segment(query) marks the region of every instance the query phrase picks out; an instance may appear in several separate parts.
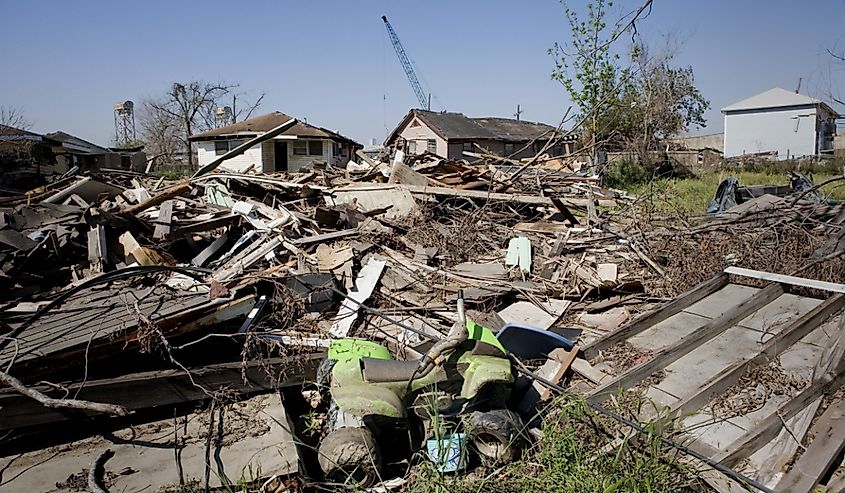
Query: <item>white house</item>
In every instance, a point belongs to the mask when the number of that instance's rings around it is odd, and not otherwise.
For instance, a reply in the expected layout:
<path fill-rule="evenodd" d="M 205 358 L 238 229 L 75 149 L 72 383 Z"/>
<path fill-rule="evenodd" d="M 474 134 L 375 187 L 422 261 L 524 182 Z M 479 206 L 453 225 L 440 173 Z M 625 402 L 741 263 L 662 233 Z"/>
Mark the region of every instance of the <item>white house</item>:
<path fill-rule="evenodd" d="M 776 152 L 778 159 L 815 155 L 833 151 L 833 136 L 835 132 L 835 119 L 840 116 L 823 101 L 780 88 L 774 88 L 721 109 L 724 114 L 724 157 L 731 157 L 757 153 Z"/>
<path fill-rule="evenodd" d="M 341 135 L 323 128 L 308 124 L 300 120 L 291 127 L 275 137 L 255 145 L 240 155 L 223 162 L 219 167 L 235 172 L 243 172 L 250 170 L 257 172 L 294 171 L 318 162 L 343 167 L 362 146 L 356 142 Z M 197 161 L 200 168 L 227 152 L 241 145 L 247 140 L 267 132 L 292 119 L 292 117 L 279 112 L 274 112 L 252 118 L 230 125 L 193 135 L 188 139 L 197 145 Z"/>

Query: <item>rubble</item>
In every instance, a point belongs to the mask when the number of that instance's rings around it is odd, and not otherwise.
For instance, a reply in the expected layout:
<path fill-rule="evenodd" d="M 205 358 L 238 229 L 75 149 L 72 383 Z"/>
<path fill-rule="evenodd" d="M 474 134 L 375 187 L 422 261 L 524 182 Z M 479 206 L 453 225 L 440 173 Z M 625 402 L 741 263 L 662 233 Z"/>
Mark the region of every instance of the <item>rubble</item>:
<path fill-rule="evenodd" d="M 574 172 L 564 159 L 533 159 L 528 163 L 468 152 L 469 161 L 448 160 L 424 153 L 385 163 L 359 154 L 363 162 L 341 169 L 325 165 L 292 173 L 260 174 L 218 172 L 210 165 L 190 179 L 175 181 L 133 172 L 101 172 L 64 177 L 45 187 L 0 199 L 0 368 L 23 385 L 58 402 L 71 397 L 88 403 L 120 406 L 134 417 L 154 408 L 202 402 L 234 402 L 255 393 L 314 383 L 317 364 L 332 339 L 355 336 L 386 344 L 392 353 L 412 358 L 425 354 L 431 344 L 421 333 L 442 339 L 454 322 L 454 302 L 461 291 L 471 319 L 496 331 L 511 322 L 555 332 L 579 344 L 572 351 L 556 350 L 532 366 L 556 384 L 574 372 L 595 395 L 606 395 L 629 373 L 679 347 L 637 344 L 637 333 L 683 312 L 675 297 L 733 265 L 766 265 L 780 275 L 800 273 L 829 283 L 797 287 L 795 293 L 810 294 L 844 281 L 841 266 L 843 208 L 827 201 L 776 199 L 764 194 L 716 216 L 690 219 L 683 225 L 643 215 L 634 197 L 599 187 L 596 177 Z M 62 408 L 48 408 L 7 388 L 0 390 L 0 430 L 25 431 L 70 422 L 104 423 L 111 419 L 93 407 L 72 412 Z M 521 411 L 534 411 L 552 396 L 548 388 L 535 384 Z M 642 376 L 645 390 L 662 382 L 645 378 L 666 368 L 649 366 Z M 715 292 L 715 284 L 689 296 L 693 304 Z M 785 280 L 751 279 L 751 285 Z"/>

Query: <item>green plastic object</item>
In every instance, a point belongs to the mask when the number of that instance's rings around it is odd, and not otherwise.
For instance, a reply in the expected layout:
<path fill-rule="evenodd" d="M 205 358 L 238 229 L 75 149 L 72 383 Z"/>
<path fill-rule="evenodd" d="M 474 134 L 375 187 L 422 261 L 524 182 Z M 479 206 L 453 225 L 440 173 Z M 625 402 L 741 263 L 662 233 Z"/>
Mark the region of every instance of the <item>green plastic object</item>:
<path fill-rule="evenodd" d="M 370 358 L 390 360 L 392 357 L 388 349 L 375 342 L 359 339 L 340 339 L 332 341 L 329 347 L 327 357 L 332 360 L 339 361 L 347 361 L 366 357 Z"/>
<path fill-rule="evenodd" d="M 467 319 L 466 324 L 469 335 L 469 339 L 476 340 L 493 346 L 500 350 L 504 356 L 508 353 L 498 340 L 493 332 L 488 328 L 480 325 L 468 319 Z"/>

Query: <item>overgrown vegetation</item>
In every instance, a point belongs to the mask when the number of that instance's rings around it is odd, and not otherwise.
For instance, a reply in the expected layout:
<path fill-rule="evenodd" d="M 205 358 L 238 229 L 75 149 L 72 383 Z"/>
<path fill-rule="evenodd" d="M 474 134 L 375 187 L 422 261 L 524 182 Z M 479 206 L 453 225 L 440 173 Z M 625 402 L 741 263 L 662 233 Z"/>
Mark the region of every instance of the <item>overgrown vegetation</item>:
<path fill-rule="evenodd" d="M 611 165 L 605 177 L 605 184 L 610 187 L 620 189 L 637 196 L 647 197 L 643 205 L 655 213 L 669 215 L 694 216 L 706 214 L 708 202 L 713 198 L 719 183 L 729 176 L 737 177 L 741 185 L 788 185 L 787 171 L 797 171 L 809 177 L 816 185 L 835 176 L 842 176 L 843 163 L 839 161 L 809 165 L 791 161 L 750 163 L 738 168 L 726 167 L 686 178 L 662 177 L 630 161 L 622 161 Z M 821 191 L 826 197 L 845 201 L 845 181 L 834 183 L 821 187 Z"/>
<path fill-rule="evenodd" d="M 517 492 L 533 493 L 548 492 L 674 492 L 687 491 L 696 480 L 694 471 L 680 463 L 678 454 L 660 443 L 660 426 L 651 426 L 653 433 L 646 437 L 618 440 L 629 429 L 621 428 L 612 420 L 596 414 L 580 399 L 567 398 L 556 402 L 544 416 L 543 435 L 519 461 L 495 469 L 477 470 L 469 474 L 445 475 L 438 472 L 430 463 L 422 462 L 413 471 L 406 491 L 410 493 Z M 617 447 L 606 447 L 612 443 L 618 443 Z"/>

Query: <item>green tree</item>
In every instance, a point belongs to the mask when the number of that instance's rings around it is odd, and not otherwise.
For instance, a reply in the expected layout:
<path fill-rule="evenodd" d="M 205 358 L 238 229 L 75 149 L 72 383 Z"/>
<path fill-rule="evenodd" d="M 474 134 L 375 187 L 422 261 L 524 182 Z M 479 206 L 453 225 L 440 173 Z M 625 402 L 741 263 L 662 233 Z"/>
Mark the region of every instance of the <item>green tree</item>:
<path fill-rule="evenodd" d="M 571 33 L 571 40 L 565 46 L 556 42 L 549 52 L 556 62 L 551 77 L 561 83 L 578 110 L 582 125 L 582 136 L 590 145 L 595 165 L 596 150 L 611 136 L 616 104 L 623 91 L 623 87 L 629 76 L 629 69 L 619 65 L 620 55 L 612 51 L 613 42 L 619 37 L 620 30 L 617 26 L 608 27 L 606 17 L 614 2 L 605 0 L 595 0 L 586 4 L 586 14 L 580 14 L 568 6 L 565 0 L 561 0 Z"/>

